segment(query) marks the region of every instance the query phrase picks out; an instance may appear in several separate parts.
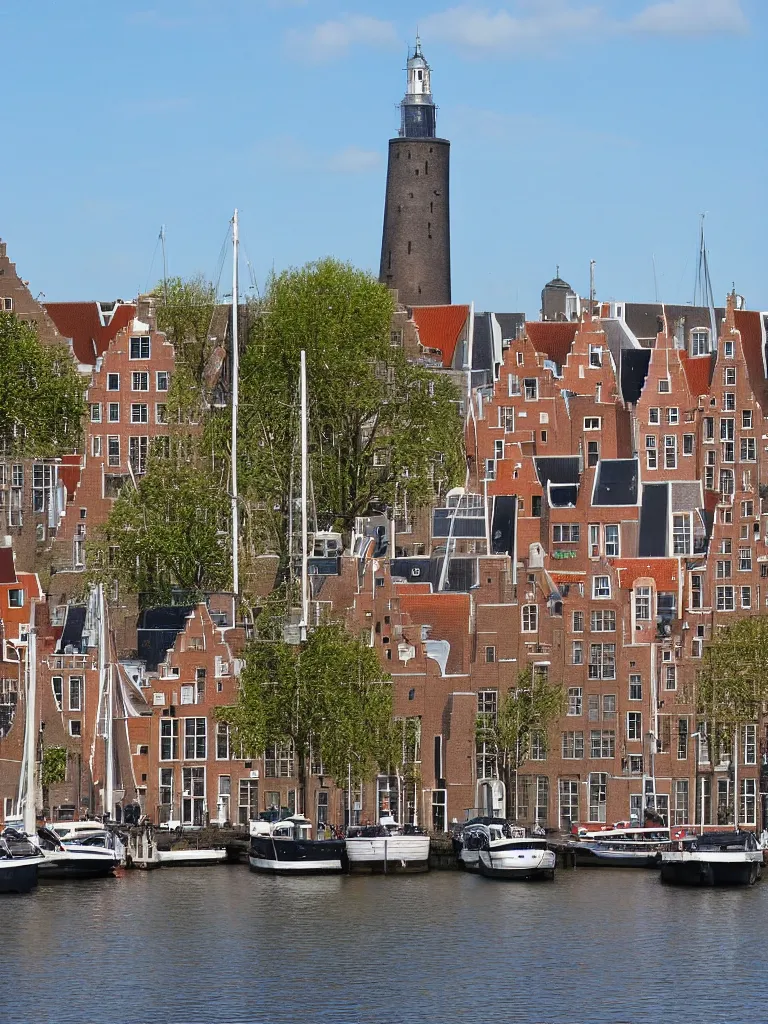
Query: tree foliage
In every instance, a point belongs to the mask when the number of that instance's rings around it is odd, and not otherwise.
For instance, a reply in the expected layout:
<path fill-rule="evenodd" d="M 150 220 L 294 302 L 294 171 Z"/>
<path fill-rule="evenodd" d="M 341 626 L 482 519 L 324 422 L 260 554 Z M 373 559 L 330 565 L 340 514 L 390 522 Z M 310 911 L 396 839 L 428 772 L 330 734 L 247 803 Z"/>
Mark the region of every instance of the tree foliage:
<path fill-rule="evenodd" d="M 45 345 L 40 342 L 33 326 L 18 319 L 13 313 L 0 313 L 0 447 L 7 455 L 42 458 L 55 456 L 73 450 L 79 441 L 85 408 L 84 394 L 86 386 L 66 345 Z"/>
<path fill-rule="evenodd" d="M 721 629 L 707 647 L 697 682 L 696 702 L 698 710 L 710 721 L 729 726 L 754 721 L 758 718 L 762 705 L 768 702 L 768 617 L 757 616 L 743 619 Z"/>
<path fill-rule="evenodd" d="M 412 508 L 429 501 L 437 486 L 447 487 L 460 480 L 463 469 L 461 424 L 455 408 L 460 395 L 451 380 L 408 363 L 401 348 L 390 345 L 390 323 L 393 307 L 389 292 L 366 273 L 330 258 L 273 276 L 254 315 L 249 340 L 241 362 L 241 482 L 248 499 L 247 518 L 252 537 L 265 536 L 284 552 L 292 470 L 298 479 L 299 395 L 300 350 L 307 352 L 310 453 L 314 506 L 320 528 L 350 529 L 356 516 L 367 512 L 372 505 L 391 507 L 406 500 Z"/>
<path fill-rule="evenodd" d="M 517 677 L 516 686 L 501 697 L 496 715 L 480 714 L 477 721 L 477 738 L 479 743 L 485 743 L 488 751 L 496 755 L 505 785 L 508 813 L 512 805 L 513 779 L 531 752 L 531 744 L 535 733 L 542 733 L 545 740 L 549 725 L 562 713 L 564 698 L 562 687 L 552 684 L 545 678 L 527 668 Z"/>
<path fill-rule="evenodd" d="M 311 760 L 322 765 L 325 774 L 337 780 L 345 779 L 350 765 L 355 779 L 369 779 L 379 770 L 387 772 L 398 765 L 400 756 L 399 735 L 392 720 L 392 685 L 383 679 L 376 652 L 336 623 L 312 630 L 303 644 L 290 644 L 281 639 L 263 639 L 264 633 L 246 649 L 239 702 L 234 706 L 217 709 L 219 718 L 230 723 L 234 742 L 250 752 L 262 752 L 271 744 L 290 745 L 297 759 L 302 806 L 306 808 L 306 781 Z"/>
<path fill-rule="evenodd" d="M 40 776 L 41 785 L 46 790 L 52 785 L 64 782 L 66 778 L 67 759 L 68 755 L 66 748 L 59 746 L 51 746 L 44 749 L 41 763 Z"/>
<path fill-rule="evenodd" d="M 182 590 L 191 601 L 208 592 L 228 589 L 231 585 L 231 549 L 228 525 L 229 503 L 226 481 L 214 468 L 215 463 L 201 452 L 201 445 L 195 438 L 185 437 L 174 441 L 167 457 L 156 451 L 150 455 L 146 474 L 135 485 L 130 481 L 124 485 L 105 525 L 89 554 L 90 580 L 106 582 L 116 580 L 129 591 L 141 594 L 145 604 L 167 603 L 175 591 Z"/>
<path fill-rule="evenodd" d="M 211 327 L 216 305 L 216 287 L 202 275 L 186 279 L 173 277 L 157 285 L 154 292 L 158 299 L 157 314 L 157 326 L 175 346 L 175 367 L 168 398 L 168 411 L 171 419 L 199 418 L 208 407 L 208 393 L 207 370 L 211 360 L 216 358 L 214 350 L 225 340 L 211 337 Z"/>

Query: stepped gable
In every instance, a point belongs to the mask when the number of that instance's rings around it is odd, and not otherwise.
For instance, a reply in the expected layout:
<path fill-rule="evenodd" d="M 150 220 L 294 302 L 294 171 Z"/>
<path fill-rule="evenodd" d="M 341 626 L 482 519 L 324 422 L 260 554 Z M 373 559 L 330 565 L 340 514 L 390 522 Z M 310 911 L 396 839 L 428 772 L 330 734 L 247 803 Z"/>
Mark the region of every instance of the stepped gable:
<path fill-rule="evenodd" d="M 84 302 L 61 302 L 47 303 L 45 308 L 61 334 L 72 341 L 73 351 L 80 364 L 91 366 L 95 364 L 97 358 L 104 353 L 119 331 L 130 324 L 136 314 L 136 305 L 120 303 L 116 306 L 109 322 L 105 325 L 102 319 L 99 303 L 94 301 Z"/>
<path fill-rule="evenodd" d="M 570 351 L 573 341 L 580 326 L 579 321 L 565 322 L 556 322 L 530 321 L 525 323 L 525 332 L 536 350 L 560 366 L 564 364 Z"/>
<path fill-rule="evenodd" d="M 416 324 L 420 342 L 423 348 L 441 353 L 442 358 L 442 366 L 451 369 L 460 336 L 466 324 L 469 313 L 469 305 L 443 305 L 441 306 L 421 306 L 412 308 L 412 318 Z"/>

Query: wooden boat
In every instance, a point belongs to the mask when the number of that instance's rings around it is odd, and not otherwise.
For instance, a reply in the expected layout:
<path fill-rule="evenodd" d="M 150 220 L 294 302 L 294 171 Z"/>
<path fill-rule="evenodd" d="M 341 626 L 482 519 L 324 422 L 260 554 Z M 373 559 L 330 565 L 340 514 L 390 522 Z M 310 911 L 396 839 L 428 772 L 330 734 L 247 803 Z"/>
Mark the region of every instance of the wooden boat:
<path fill-rule="evenodd" d="M 266 833 L 262 830 L 251 834 L 249 860 L 250 870 L 282 874 L 302 874 L 342 872 L 345 859 L 345 841 L 340 839 L 312 839 L 310 835 L 312 826 L 308 819 L 298 813 L 290 817 L 270 824 Z"/>
<path fill-rule="evenodd" d="M 428 871 L 429 865 L 430 836 L 422 829 L 412 825 L 400 826 L 392 817 L 383 817 L 378 825 L 368 826 L 354 826 L 349 830 L 346 841 L 346 852 L 351 872 L 387 873 L 396 872 L 414 873 Z"/>
<path fill-rule="evenodd" d="M 762 876 L 763 862 L 763 851 L 759 846 L 753 833 L 742 830 L 704 832 L 700 835 L 686 838 L 661 854 L 661 881 L 670 884 L 701 886 L 728 885 L 753 885 Z"/>

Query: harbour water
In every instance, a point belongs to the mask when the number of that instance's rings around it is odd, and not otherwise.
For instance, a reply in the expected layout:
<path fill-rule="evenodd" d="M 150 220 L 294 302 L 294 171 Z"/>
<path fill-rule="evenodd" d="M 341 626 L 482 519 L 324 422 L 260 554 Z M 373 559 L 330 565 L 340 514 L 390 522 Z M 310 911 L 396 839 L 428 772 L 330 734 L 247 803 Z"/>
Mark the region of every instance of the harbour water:
<path fill-rule="evenodd" d="M 120 877 L 90 882 L 45 884 L 26 897 L 2 897 L 4 939 L 0 965 L 1 1014 L 5 1024 L 111 1022 L 115 1024 L 276 1024 L 317 1021 L 326 1024 L 389 1024 L 441 1021 L 481 1021 L 485 1024 L 655 1024 L 689 1018 L 715 1024 L 765 1019 L 764 945 L 768 882 L 750 889 L 690 890 L 662 887 L 655 871 L 605 869 L 560 871 L 554 883 L 506 883 L 452 871 L 407 877 L 277 878 L 253 875 L 241 866 L 123 873 Z"/>

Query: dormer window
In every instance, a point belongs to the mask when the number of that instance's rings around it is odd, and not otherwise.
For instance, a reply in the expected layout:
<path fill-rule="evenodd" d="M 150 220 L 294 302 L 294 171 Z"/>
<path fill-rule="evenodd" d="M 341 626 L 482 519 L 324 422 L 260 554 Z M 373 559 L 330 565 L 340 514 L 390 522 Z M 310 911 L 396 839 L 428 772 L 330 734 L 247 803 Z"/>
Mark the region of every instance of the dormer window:
<path fill-rule="evenodd" d="M 691 355 L 696 356 L 707 355 L 710 351 L 710 333 L 708 329 L 704 328 L 697 328 L 691 331 Z"/>

